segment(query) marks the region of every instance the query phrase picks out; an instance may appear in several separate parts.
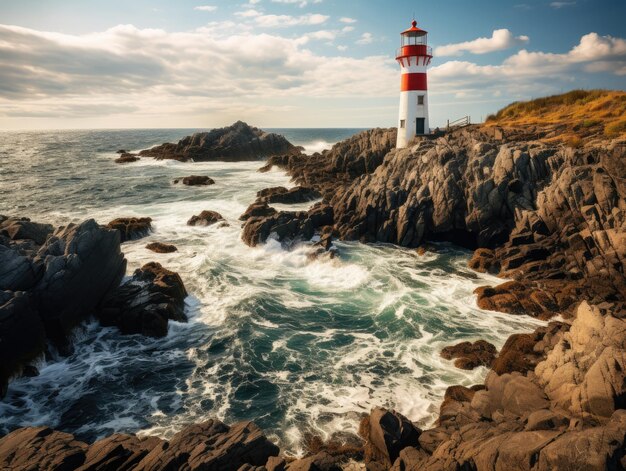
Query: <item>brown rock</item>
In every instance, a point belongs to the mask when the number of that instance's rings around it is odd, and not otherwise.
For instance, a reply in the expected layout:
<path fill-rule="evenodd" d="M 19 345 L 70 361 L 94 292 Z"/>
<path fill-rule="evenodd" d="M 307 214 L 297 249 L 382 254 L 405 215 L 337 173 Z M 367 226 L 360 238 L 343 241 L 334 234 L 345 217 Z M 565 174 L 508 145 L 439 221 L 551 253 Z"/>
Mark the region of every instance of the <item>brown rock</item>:
<path fill-rule="evenodd" d="M 187 225 L 194 226 L 208 226 L 216 223 L 223 220 L 223 217 L 218 213 L 214 211 L 207 210 L 200 212 L 200 215 L 194 215 L 188 220 Z"/>
<path fill-rule="evenodd" d="M 160 242 L 153 242 L 146 245 L 146 248 L 154 252 L 159 253 L 170 253 L 175 252 L 177 251 L 177 247 L 173 245 Z"/>
<path fill-rule="evenodd" d="M 110 229 L 117 229 L 120 233 L 121 242 L 125 242 L 131 240 L 139 239 L 148 235 L 152 229 L 151 223 L 152 219 L 148 217 L 122 217 L 111 221 L 106 225 Z"/>
<path fill-rule="evenodd" d="M 478 340 L 473 343 L 469 342 L 464 342 L 451 346 L 445 347 L 440 353 L 442 357 L 448 360 L 455 359 L 455 366 L 462 369 L 470 370 L 480 366 L 490 366 L 495 358 L 497 351 L 495 346 L 483 340 Z"/>
<path fill-rule="evenodd" d="M 131 163 L 140 160 L 140 158 L 135 154 L 124 152 L 123 152 L 119 158 L 115 159 L 115 162 L 119 164 Z"/>
<path fill-rule="evenodd" d="M 183 177 L 181 182 L 185 185 L 192 186 L 201 186 L 212 185 L 216 182 L 211 178 L 207 176 L 190 175 L 192 176 Z M 178 183 L 181 179 L 176 179 L 173 183 Z"/>

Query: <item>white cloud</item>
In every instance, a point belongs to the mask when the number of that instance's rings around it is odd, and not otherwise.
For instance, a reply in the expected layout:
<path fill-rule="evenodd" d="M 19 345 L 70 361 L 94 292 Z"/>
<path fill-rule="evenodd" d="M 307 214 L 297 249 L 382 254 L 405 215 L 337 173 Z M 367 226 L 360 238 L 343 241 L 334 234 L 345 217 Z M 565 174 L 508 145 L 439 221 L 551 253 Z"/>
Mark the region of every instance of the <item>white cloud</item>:
<path fill-rule="evenodd" d="M 325 23 L 329 18 L 329 16 L 318 14 L 308 14 L 300 16 L 282 15 L 266 14 L 268 15 L 259 15 L 255 17 L 255 21 L 258 26 L 267 28 L 278 27 L 286 27 L 302 25 L 319 25 Z"/>
<path fill-rule="evenodd" d="M 576 5 L 576 1 L 555 1 L 550 3 L 551 8 L 560 9 L 564 7 Z"/>
<path fill-rule="evenodd" d="M 528 36 L 514 36 L 512 32 L 507 29 L 499 29 L 493 31 L 491 38 L 482 37 L 469 41 L 436 47 L 435 52 L 435 56 L 457 56 L 466 51 L 475 54 L 481 54 L 508 49 L 512 47 L 522 45 L 529 42 Z"/>
<path fill-rule="evenodd" d="M 356 41 L 356 44 L 361 45 L 365 45 L 369 44 L 373 42 L 373 36 L 370 32 L 366 32 L 361 35 L 360 39 Z"/>
<path fill-rule="evenodd" d="M 349 48 L 348 47 L 344 45 L 341 45 L 337 46 L 337 49 L 341 51 L 345 51 Z"/>
<path fill-rule="evenodd" d="M 343 23 L 350 24 L 356 23 L 357 21 L 358 20 L 348 17 L 341 17 L 339 21 Z"/>
<path fill-rule="evenodd" d="M 248 9 L 243 11 L 237 12 L 235 14 L 236 16 L 248 18 L 262 16 L 262 13 L 254 9 Z"/>
<path fill-rule="evenodd" d="M 355 28 L 352 26 L 344 26 L 341 31 L 344 33 L 346 33 L 354 31 Z"/>
<path fill-rule="evenodd" d="M 209 12 L 213 12 L 213 11 L 217 10 L 218 7 L 217 6 L 207 5 L 201 5 L 203 6 L 198 6 L 194 7 L 194 10 Z"/>
<path fill-rule="evenodd" d="M 275 3 L 292 4 L 296 4 L 300 7 L 302 8 L 306 6 L 310 3 L 316 3 L 314 4 L 320 3 L 323 1 L 321 0 L 311 0 L 309 3 L 309 0 L 270 0 Z"/>

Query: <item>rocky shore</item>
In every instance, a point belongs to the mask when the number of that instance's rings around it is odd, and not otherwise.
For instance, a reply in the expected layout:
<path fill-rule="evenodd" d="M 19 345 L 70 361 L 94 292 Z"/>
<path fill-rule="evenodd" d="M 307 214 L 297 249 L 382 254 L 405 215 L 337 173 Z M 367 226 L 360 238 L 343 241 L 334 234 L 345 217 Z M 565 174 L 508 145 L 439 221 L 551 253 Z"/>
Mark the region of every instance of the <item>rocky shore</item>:
<path fill-rule="evenodd" d="M 295 189 L 273 188 L 260 192 L 243 216 L 242 240 L 251 247 L 274 237 L 287 245 L 319 235 L 326 249 L 334 238 L 419 247 L 428 242 L 447 241 L 475 250 L 469 267 L 503 277 L 503 283 L 477 289 L 477 304 L 486 310 L 553 320 L 531 333 L 511 335 L 499 352 L 483 340 L 446 347 L 441 355 L 461 368 L 489 367 L 484 385 L 448 387 L 437 422 L 425 430 L 395 411 L 376 408 L 363 416 L 358 437 L 335 437 L 327 443 L 310 436 L 304 458 L 287 458 L 251 421 L 226 425 L 216 419 L 187 427 L 170 439 L 117 434 L 91 444 L 45 427 L 25 427 L 0 437 L 0 468 L 91 470 L 120 469 L 329 470 L 354 469 L 407 471 L 508 470 L 626 470 L 626 139 L 592 139 L 574 147 L 543 139 L 540 131 L 476 125 L 434 138 L 416 138 L 408 149 L 395 150 L 395 129 L 377 129 L 360 133 L 323 153 L 307 156 L 258 130 L 236 123 L 230 131 L 197 135 L 141 153 L 155 158 L 195 159 L 230 158 L 227 142 L 249 142 L 249 158 L 269 157 L 261 172 L 277 166 L 285 169 L 299 186 Z M 184 321 L 183 301 L 187 293 L 179 276 L 154 263 L 145 265 L 120 287 L 126 261 L 120 250 L 120 233 L 132 239 L 132 221 L 120 221 L 118 230 L 104 228 L 91 221 L 58 229 L 26 220 L 0 217 L 0 352 L 5 359 L 0 374 L 5 387 L 10 376 L 24 373 L 34 358 L 45 353 L 47 342 L 68 349 L 67 333 L 91 312 L 105 325 L 116 325 L 124 333 L 165 335 L 169 319 Z M 310 201 L 322 198 L 305 211 L 278 211 L 270 204 Z M 209 224 L 221 221 L 221 215 L 206 210 L 199 219 Z M 79 273 L 102 272 L 91 287 Z M 271 142 L 272 155 L 261 152 L 262 142 Z"/>

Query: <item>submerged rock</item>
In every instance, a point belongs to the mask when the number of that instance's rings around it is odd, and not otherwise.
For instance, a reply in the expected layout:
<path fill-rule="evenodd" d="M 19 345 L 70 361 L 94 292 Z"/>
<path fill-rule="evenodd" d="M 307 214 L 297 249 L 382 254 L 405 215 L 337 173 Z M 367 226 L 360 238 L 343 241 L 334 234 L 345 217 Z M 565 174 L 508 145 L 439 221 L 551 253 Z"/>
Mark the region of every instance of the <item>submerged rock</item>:
<path fill-rule="evenodd" d="M 235 161 L 258 160 L 281 154 L 299 154 L 301 150 L 287 141 L 283 136 L 272 133 L 268 133 L 239 121 L 231 126 L 193 134 L 182 139 L 176 144 L 166 143 L 140 152 L 139 155 L 163 159 L 172 159 L 182 161 L 192 160 L 197 161 Z"/>
<path fill-rule="evenodd" d="M 175 179 L 174 182 L 176 184 L 181 180 L 184 185 L 191 186 L 203 186 L 212 185 L 216 183 L 211 177 L 205 176 L 192 175 L 190 176 L 184 177 L 181 179 Z"/>
<path fill-rule="evenodd" d="M 139 239 L 146 236 L 151 232 L 152 228 L 151 221 L 153 220 L 149 217 L 122 217 L 111 221 L 107 224 L 107 228 L 119 230 L 121 243 L 126 241 Z"/>
<path fill-rule="evenodd" d="M 115 162 L 120 164 L 129 163 L 135 162 L 140 160 L 140 158 L 135 154 L 123 152 L 119 158 L 115 159 Z"/>

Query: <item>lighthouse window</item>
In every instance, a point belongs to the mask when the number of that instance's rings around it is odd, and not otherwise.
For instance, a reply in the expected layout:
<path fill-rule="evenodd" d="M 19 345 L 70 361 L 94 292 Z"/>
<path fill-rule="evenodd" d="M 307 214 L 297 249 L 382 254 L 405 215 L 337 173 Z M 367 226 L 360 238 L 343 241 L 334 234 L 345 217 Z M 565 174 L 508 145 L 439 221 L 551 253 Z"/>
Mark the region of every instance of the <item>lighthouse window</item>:
<path fill-rule="evenodd" d="M 405 128 L 405 120 L 400 120 L 400 128 Z"/>
<path fill-rule="evenodd" d="M 424 105 L 424 96 L 422 95 L 418 95 L 417 100 L 417 104 L 420 105 Z"/>

